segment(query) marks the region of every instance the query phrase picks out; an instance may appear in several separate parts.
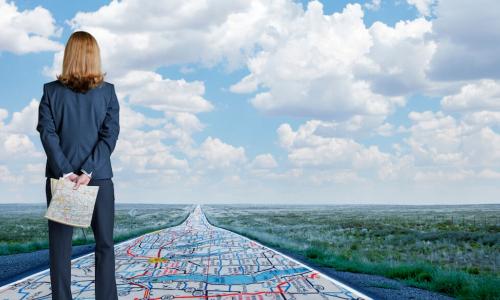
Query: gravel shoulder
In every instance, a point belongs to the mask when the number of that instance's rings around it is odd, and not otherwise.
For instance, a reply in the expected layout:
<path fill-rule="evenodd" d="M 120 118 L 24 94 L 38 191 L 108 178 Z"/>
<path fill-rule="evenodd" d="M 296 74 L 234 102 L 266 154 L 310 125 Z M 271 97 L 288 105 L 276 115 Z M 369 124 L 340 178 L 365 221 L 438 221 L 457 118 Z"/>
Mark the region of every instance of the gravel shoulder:
<path fill-rule="evenodd" d="M 49 268 L 49 249 L 44 249 L 28 253 L 24 253 L 0 256 L 0 275 L 0 286 L 8 284 L 30 275 Z M 72 259 L 76 258 L 94 251 L 95 247 L 95 244 L 89 244 L 87 245 L 83 245 L 73 246 L 72 255 Z"/>
<path fill-rule="evenodd" d="M 441 294 L 417 288 L 408 286 L 401 282 L 396 280 L 377 275 L 338 271 L 332 268 L 320 266 L 312 262 L 305 257 L 291 252 L 284 249 L 276 249 L 269 247 L 290 257 L 339 281 L 375 299 L 392 300 L 428 300 L 449 300 L 456 299 L 451 297 Z"/>

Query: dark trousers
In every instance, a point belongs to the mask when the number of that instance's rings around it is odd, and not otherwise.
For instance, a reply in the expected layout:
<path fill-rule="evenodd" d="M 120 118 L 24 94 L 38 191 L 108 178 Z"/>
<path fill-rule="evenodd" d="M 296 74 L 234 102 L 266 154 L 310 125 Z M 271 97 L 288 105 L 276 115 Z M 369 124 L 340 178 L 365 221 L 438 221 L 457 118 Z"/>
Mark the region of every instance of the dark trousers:
<path fill-rule="evenodd" d="M 99 186 L 98 193 L 93 213 L 91 224 L 96 243 L 95 250 L 95 300 L 114 300 L 118 299 L 115 275 L 115 261 L 113 235 L 114 219 L 114 206 L 115 202 L 114 193 L 114 185 L 112 179 L 91 179 L 88 185 Z M 72 299 L 71 288 L 71 264 L 73 227 L 68 225 L 48 220 L 49 239 L 50 278 L 51 280 L 52 300 L 68 300 Z M 47 208 L 50 203 L 51 198 L 50 181 L 47 177 L 46 186 Z"/>

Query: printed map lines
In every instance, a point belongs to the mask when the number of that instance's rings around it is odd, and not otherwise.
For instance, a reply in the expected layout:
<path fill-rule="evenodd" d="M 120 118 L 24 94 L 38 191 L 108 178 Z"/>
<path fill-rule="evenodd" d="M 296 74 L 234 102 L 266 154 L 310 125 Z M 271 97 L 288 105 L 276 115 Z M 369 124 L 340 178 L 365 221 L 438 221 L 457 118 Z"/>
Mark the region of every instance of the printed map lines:
<path fill-rule="evenodd" d="M 180 225 L 162 230 L 155 231 L 115 245 L 116 275 L 119 298 L 139 300 L 152 299 L 158 300 L 177 299 L 236 300 L 255 300 L 348 299 L 371 299 L 365 295 L 323 274 L 304 265 L 281 253 L 252 240 L 225 229 L 211 225 L 198 205 L 185 221 Z M 0 299 L 51 299 L 49 271 L 48 269 L 6 286 L 0 288 Z M 94 299 L 94 278 L 95 262 L 93 253 L 72 260 L 72 293 L 74 299 Z"/>

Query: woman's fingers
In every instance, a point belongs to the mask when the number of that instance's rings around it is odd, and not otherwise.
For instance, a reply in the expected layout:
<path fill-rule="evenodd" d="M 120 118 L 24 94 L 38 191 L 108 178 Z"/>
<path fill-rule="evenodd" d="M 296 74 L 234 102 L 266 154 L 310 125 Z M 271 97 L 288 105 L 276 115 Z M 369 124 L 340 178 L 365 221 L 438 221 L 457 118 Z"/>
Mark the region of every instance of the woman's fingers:
<path fill-rule="evenodd" d="M 77 181 L 74 186 L 73 189 L 78 189 L 80 185 L 80 183 L 81 182 Z"/>
<path fill-rule="evenodd" d="M 74 189 L 78 189 L 80 185 L 87 185 L 89 183 L 90 179 L 87 175 L 83 174 L 77 177 L 74 187 L 72 188 Z"/>
<path fill-rule="evenodd" d="M 78 175 L 74 174 L 72 174 L 68 176 L 69 178 L 72 182 L 76 182 L 77 178 L 78 180 Z"/>

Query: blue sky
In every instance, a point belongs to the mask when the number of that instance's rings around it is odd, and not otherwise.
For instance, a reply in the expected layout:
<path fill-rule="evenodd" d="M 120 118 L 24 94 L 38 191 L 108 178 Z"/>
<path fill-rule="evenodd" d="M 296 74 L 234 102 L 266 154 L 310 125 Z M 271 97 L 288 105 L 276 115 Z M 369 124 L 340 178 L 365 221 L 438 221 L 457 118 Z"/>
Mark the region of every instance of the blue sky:
<path fill-rule="evenodd" d="M 423 0 L 377 1 L 249 1 L 156 1 L 145 5 L 139 1 L 106 2 L 102 1 L 0 1 L 0 17 L 5 20 L 0 32 L 0 202 L 45 202 L 43 193 L 45 156 L 35 128 L 42 84 L 54 79 L 60 68 L 64 44 L 74 30 L 85 30 L 93 34 L 99 42 L 107 80 L 115 84 L 121 105 L 122 132 L 112 157 L 118 202 L 183 203 L 370 203 L 416 204 L 439 203 L 497 203 L 500 174 L 500 82 L 492 69 L 500 66 L 496 53 L 500 40 L 496 18 L 485 18 L 498 4 L 493 1 L 481 6 L 465 2 Z M 480 28 L 493 28 L 482 35 Z M 458 61 L 469 67 L 456 68 Z"/>

